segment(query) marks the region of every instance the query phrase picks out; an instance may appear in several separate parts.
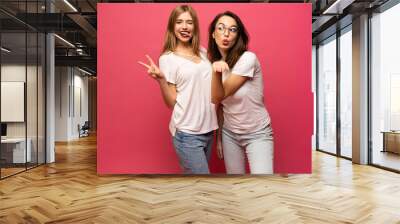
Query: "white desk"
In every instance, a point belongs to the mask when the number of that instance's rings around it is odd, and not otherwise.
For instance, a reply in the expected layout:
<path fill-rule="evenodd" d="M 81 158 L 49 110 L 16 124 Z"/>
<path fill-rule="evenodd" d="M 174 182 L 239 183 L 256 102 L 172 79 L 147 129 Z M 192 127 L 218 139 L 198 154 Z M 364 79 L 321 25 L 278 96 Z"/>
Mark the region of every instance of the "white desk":
<path fill-rule="evenodd" d="M 4 152 L 7 150 L 11 150 L 7 147 L 14 147 L 12 149 L 12 163 L 20 163 L 31 162 L 31 146 L 32 142 L 30 138 L 27 138 L 27 146 L 26 155 L 25 152 L 25 138 L 7 138 L 5 139 L 1 139 L 2 148 L 2 152 Z M 6 147 L 4 150 L 3 147 Z M 27 160 L 27 161 L 24 160 L 28 159 Z"/>

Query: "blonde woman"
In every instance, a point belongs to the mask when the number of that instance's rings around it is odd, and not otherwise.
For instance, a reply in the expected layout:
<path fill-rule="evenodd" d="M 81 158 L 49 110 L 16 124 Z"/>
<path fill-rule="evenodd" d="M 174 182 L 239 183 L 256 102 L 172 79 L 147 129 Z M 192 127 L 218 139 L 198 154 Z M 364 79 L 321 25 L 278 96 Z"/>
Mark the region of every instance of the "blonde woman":
<path fill-rule="evenodd" d="M 159 68 L 148 55 L 149 64 L 138 62 L 148 69 L 147 71 L 159 84 L 163 98 L 168 107 L 173 109 L 172 115 L 169 128 L 173 138 L 174 147 L 177 154 L 184 173 L 189 174 L 209 174 L 208 162 L 210 158 L 214 132 L 218 127 L 216 115 L 215 106 L 211 101 L 211 91 L 212 69 L 211 63 L 208 61 L 206 53 L 200 46 L 199 24 L 197 15 L 193 8 L 187 5 L 182 5 L 177 7 L 171 12 L 168 23 L 163 50 L 159 60 Z"/>

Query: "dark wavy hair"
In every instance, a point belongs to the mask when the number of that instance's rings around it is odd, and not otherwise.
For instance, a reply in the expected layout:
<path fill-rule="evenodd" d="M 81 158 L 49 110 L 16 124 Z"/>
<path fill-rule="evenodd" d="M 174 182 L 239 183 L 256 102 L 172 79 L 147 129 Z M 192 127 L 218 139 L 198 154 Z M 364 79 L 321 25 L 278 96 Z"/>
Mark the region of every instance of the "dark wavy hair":
<path fill-rule="evenodd" d="M 214 18 L 209 27 L 208 51 L 208 57 L 211 63 L 222 59 L 222 56 L 219 51 L 216 43 L 213 37 L 213 34 L 215 30 L 217 21 L 223 16 L 228 16 L 232 18 L 236 21 L 238 28 L 238 32 L 235 44 L 229 49 L 225 62 L 229 65 L 229 68 L 233 68 L 233 67 L 239 59 L 242 54 L 247 51 L 248 47 L 249 36 L 242 22 L 238 16 L 234 13 L 230 11 L 226 11 L 219 14 Z"/>

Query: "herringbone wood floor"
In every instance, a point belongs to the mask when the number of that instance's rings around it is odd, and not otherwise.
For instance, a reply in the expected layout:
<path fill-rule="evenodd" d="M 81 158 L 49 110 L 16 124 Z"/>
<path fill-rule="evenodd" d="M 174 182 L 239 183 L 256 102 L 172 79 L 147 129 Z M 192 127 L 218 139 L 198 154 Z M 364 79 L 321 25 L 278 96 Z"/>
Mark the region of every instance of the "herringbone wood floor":
<path fill-rule="evenodd" d="M 56 148 L 57 163 L 40 167 L 4 180 L 0 181 L 0 223 L 211 223 L 372 223 L 400 223 L 400 175 L 372 167 L 355 165 L 348 161 L 318 152 L 313 153 L 313 175 L 291 175 L 287 178 L 279 176 L 246 176 L 224 177 L 218 176 L 202 177 L 156 176 L 96 176 L 96 141 L 95 136 L 66 144 L 58 144 Z"/>

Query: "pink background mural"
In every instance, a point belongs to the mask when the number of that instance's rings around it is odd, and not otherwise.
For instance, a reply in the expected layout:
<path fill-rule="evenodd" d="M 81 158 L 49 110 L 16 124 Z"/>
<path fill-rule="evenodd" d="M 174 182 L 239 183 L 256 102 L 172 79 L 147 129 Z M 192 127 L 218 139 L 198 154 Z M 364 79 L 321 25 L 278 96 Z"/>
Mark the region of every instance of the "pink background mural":
<path fill-rule="evenodd" d="M 98 141 L 97 168 L 99 174 L 159 174 L 180 173 L 178 160 L 173 148 L 168 128 L 171 111 L 164 104 L 157 83 L 149 77 L 143 67 L 136 62 L 145 59 L 145 53 L 157 61 L 160 54 L 169 13 L 177 4 L 157 4 L 153 3 L 135 4 L 98 4 Z M 311 141 L 313 129 L 313 97 L 311 89 L 311 4 L 217 3 L 191 4 L 197 12 L 200 20 L 201 38 L 202 45 L 206 48 L 208 25 L 216 14 L 228 10 L 232 11 L 240 16 L 250 35 L 250 50 L 256 53 L 262 66 L 265 84 L 265 103 L 271 116 L 275 141 L 275 151 L 274 172 L 311 173 Z M 218 159 L 214 147 L 210 168 L 213 173 L 225 173 L 223 162 Z"/>

